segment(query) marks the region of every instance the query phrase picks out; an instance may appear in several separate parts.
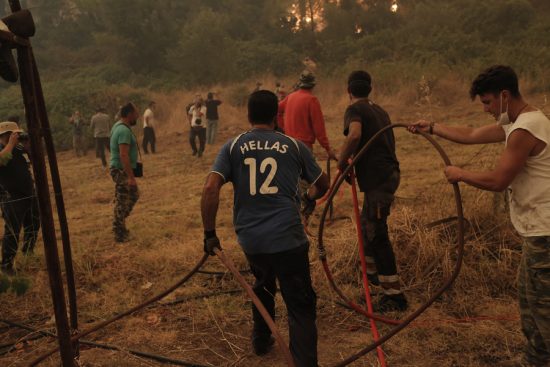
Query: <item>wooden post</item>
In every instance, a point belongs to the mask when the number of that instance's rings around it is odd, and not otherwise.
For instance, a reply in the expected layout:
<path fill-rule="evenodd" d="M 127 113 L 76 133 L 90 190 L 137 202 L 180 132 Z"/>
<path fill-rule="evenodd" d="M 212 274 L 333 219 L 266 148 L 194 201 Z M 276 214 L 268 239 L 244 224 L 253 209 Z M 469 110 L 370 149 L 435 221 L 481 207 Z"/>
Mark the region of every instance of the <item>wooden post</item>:
<path fill-rule="evenodd" d="M 27 127 L 29 134 L 32 163 L 40 211 L 41 224 L 46 261 L 49 277 L 59 345 L 63 367 L 74 367 L 74 356 L 67 316 L 67 312 L 58 252 L 54 221 L 50 197 L 46 166 L 42 141 L 40 136 L 42 132 L 41 125 L 39 104 L 36 96 L 34 63 L 31 47 L 18 46 L 17 51 L 21 87 L 26 113 Z M 13 12 L 21 10 L 20 0 L 9 0 L 10 7 Z"/>

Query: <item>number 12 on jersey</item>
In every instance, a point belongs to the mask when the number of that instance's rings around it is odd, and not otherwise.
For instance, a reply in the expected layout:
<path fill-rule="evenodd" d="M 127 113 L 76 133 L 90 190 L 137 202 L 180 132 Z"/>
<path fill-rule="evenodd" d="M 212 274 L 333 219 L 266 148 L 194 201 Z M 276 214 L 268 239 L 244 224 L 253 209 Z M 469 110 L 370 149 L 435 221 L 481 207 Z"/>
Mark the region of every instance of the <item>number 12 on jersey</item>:
<path fill-rule="evenodd" d="M 273 157 L 268 157 L 263 160 L 260 165 L 260 173 L 264 174 L 269 166 L 269 172 L 265 180 L 261 186 L 259 190 L 260 194 L 274 194 L 278 193 L 278 187 L 274 186 L 270 186 L 276 174 L 277 170 L 277 162 Z M 249 166 L 249 178 L 250 192 L 251 196 L 255 196 L 257 193 L 257 160 L 254 158 L 247 158 L 243 161 L 245 165 Z"/>

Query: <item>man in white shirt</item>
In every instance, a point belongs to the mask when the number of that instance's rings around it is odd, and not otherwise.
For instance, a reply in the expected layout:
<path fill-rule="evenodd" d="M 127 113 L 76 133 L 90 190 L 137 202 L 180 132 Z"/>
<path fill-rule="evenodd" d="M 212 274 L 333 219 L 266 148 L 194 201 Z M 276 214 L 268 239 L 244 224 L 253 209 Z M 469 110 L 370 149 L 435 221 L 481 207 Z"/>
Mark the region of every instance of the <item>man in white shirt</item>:
<path fill-rule="evenodd" d="M 202 155 L 205 149 L 206 135 L 206 130 L 205 126 L 206 120 L 206 114 L 207 110 L 202 98 L 197 98 L 194 104 L 189 108 L 188 113 L 188 118 L 190 125 L 190 131 L 189 140 L 192 150 L 192 156 L 198 155 L 198 157 L 202 157 Z M 197 136 L 199 140 L 199 147 L 197 150 L 196 141 Z"/>
<path fill-rule="evenodd" d="M 153 101 L 151 101 L 148 107 L 145 111 L 143 117 L 143 137 L 142 146 L 145 154 L 148 154 L 148 145 L 150 145 L 153 155 L 156 151 L 156 139 L 155 130 L 156 128 L 154 112 L 156 108 L 156 103 Z"/>
<path fill-rule="evenodd" d="M 95 142 L 96 150 L 96 158 L 100 158 L 102 163 L 103 167 L 107 167 L 107 163 L 105 154 L 105 150 L 110 151 L 110 138 L 111 120 L 109 116 L 105 113 L 105 109 L 101 106 L 92 117 L 90 123 L 90 127 L 93 133 Z"/>
<path fill-rule="evenodd" d="M 462 127 L 453 127 L 438 123 L 422 121 L 410 126 L 410 131 L 415 132 L 419 130 L 437 135 L 451 141 L 464 144 L 481 144 L 505 142 L 506 146 L 494 169 L 486 172 L 475 172 L 452 166 L 444 169 L 449 183 L 463 182 L 483 190 L 496 191 L 508 190 L 510 202 L 510 214 L 513 225 L 523 239 L 522 254 L 518 281 L 519 301 L 522 329 L 527 341 L 524 358 L 520 361 L 510 361 L 509 366 L 550 366 L 550 150 L 547 146 L 550 142 L 550 121 L 544 114 L 525 101 L 519 91 L 517 75 L 511 67 L 498 65 L 486 70 L 475 79 L 470 90 L 470 95 L 474 100 L 478 95 L 484 107 L 484 111 L 490 114 L 497 120 L 497 124 L 492 124 L 478 128 Z"/>

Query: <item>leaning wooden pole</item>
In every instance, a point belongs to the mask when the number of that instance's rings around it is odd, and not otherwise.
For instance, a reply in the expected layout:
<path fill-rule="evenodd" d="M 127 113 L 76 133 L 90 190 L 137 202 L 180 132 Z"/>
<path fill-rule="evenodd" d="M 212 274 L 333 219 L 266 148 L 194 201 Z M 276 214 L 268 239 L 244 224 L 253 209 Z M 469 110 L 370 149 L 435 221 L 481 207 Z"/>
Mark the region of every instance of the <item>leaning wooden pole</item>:
<path fill-rule="evenodd" d="M 46 262 L 48 271 L 52 296 L 58 339 L 63 367 L 74 367 L 74 356 L 67 314 L 57 243 L 53 214 L 50 197 L 45 157 L 41 137 L 42 130 L 40 124 L 39 108 L 34 87 L 34 73 L 32 51 L 31 46 L 18 46 L 17 49 L 21 88 L 26 112 L 27 128 L 29 133 L 32 164 L 40 210 L 40 214 Z M 20 0 L 9 0 L 10 7 L 13 12 L 21 10 Z"/>

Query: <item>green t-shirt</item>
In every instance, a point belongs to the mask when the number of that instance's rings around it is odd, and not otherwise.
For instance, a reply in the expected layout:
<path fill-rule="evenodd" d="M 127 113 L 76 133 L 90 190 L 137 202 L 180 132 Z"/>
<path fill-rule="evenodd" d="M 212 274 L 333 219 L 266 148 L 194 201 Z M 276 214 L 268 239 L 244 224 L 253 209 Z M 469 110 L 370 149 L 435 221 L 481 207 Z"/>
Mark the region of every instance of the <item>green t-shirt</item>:
<path fill-rule="evenodd" d="M 119 144 L 127 144 L 131 147 L 129 152 L 131 167 L 134 168 L 136 167 L 138 158 L 138 151 L 136 139 L 133 133 L 130 128 L 126 125 L 120 121 L 115 124 L 111 130 L 110 145 L 111 154 L 110 163 L 110 167 L 119 169 L 123 169 L 122 163 L 120 159 L 120 155 Z"/>

